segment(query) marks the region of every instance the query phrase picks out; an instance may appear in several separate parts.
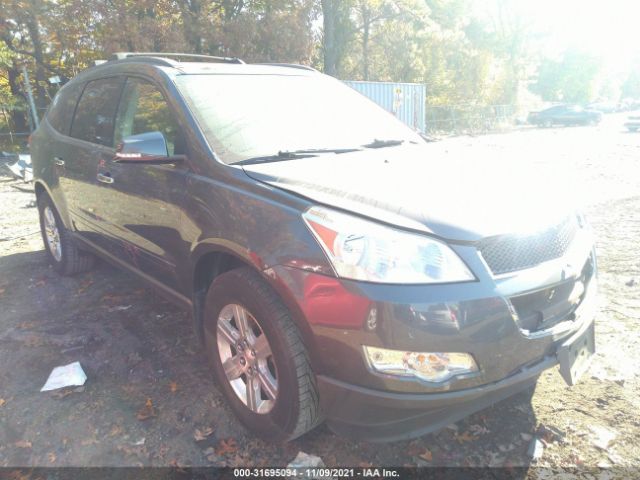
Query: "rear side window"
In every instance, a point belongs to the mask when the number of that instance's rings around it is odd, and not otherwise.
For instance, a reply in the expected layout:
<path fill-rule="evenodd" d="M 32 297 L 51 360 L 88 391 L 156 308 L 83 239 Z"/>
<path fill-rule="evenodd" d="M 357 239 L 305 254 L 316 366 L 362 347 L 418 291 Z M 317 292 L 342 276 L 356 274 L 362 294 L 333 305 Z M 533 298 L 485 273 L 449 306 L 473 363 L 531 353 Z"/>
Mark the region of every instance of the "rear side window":
<path fill-rule="evenodd" d="M 110 147 L 113 146 L 114 119 L 124 79 L 121 76 L 103 79 L 95 80 L 88 83 L 84 90 L 77 106 L 71 129 L 71 136 L 89 142 Z"/>
<path fill-rule="evenodd" d="M 149 81 L 137 78 L 127 78 L 117 115 L 115 133 L 115 141 L 116 145 L 128 136 L 157 131 L 163 134 L 167 143 L 168 154 L 180 153 L 180 147 L 176 148 L 178 133 L 177 123 L 167 103 L 159 89 Z"/>
<path fill-rule="evenodd" d="M 68 135 L 75 108 L 83 88 L 84 84 L 80 83 L 73 83 L 65 86 L 55 97 L 47 113 L 47 120 L 53 128 L 64 135 Z"/>

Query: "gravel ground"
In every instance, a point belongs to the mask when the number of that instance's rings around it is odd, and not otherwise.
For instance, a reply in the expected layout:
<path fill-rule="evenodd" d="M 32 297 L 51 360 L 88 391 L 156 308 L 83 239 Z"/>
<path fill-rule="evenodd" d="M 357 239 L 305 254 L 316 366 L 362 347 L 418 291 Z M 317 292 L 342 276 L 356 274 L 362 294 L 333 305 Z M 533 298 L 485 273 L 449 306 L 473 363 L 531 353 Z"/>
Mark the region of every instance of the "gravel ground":
<path fill-rule="evenodd" d="M 506 134 L 446 139 L 433 145 L 433 155 L 461 155 L 471 161 L 495 159 L 521 163 L 562 181 L 570 195 L 583 205 L 596 233 L 599 258 L 600 312 L 597 318 L 597 353 L 590 370 L 576 387 L 566 387 L 556 368 L 544 373 L 533 396 L 518 395 L 436 433 L 410 442 L 399 442 L 383 446 L 343 439 L 322 427 L 285 446 L 270 444 L 251 438 L 233 417 L 211 380 L 204 356 L 191 331 L 189 315 L 166 302 L 133 277 L 101 262 L 93 272 L 72 278 L 60 278 L 48 267 L 39 235 L 33 194 L 19 190 L 30 186 L 0 176 L 1 221 L 0 238 L 0 467 L 45 466 L 284 466 L 301 451 L 320 456 L 327 466 L 455 466 L 550 467 L 518 470 L 520 476 L 543 477 L 560 470 L 582 473 L 597 467 L 611 478 L 640 476 L 640 391 L 637 374 L 640 370 L 640 241 L 640 135 L 623 132 L 623 115 L 609 115 L 601 126 L 549 129 L 525 129 Z M 52 367 L 80 361 L 89 379 L 84 387 L 46 393 L 39 392 Z"/>

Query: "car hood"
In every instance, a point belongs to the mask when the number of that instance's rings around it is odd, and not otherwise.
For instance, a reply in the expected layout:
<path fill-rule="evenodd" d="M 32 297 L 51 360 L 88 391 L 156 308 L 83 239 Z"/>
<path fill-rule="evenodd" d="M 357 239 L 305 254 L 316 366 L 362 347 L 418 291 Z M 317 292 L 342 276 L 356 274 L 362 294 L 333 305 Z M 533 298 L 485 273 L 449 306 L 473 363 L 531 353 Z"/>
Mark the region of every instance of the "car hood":
<path fill-rule="evenodd" d="M 449 240 L 467 242 L 494 235 L 540 231 L 559 222 L 574 209 L 570 202 L 567 188 L 555 186 L 547 173 L 546 178 L 532 166 L 528 169 L 515 157 L 510 161 L 502 161 L 489 158 L 452 158 L 440 149 L 431 149 L 429 144 L 403 146 L 336 154 L 325 154 L 314 157 L 258 164 L 242 165 L 246 174 L 256 180 L 307 198 L 314 202 L 349 211 L 400 227 L 427 232 Z"/>

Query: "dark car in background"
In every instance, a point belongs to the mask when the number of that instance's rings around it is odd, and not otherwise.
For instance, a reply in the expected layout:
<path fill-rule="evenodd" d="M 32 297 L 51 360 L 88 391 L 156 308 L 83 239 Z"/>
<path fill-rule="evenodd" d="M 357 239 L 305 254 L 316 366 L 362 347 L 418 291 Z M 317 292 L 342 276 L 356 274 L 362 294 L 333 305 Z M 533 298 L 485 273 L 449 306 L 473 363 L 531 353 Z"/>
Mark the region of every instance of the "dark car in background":
<path fill-rule="evenodd" d="M 625 124 L 625 126 L 628 130 L 630 132 L 637 132 L 640 128 L 640 116 L 630 116 L 629 115 L 628 120 Z"/>
<path fill-rule="evenodd" d="M 436 158 L 425 141 L 399 120 L 339 81 L 305 66 L 245 64 L 237 59 L 191 56 L 162 54 L 120 54 L 115 59 L 81 73 L 62 88 L 31 140 L 38 209 L 48 258 L 59 273 L 69 275 L 90 269 L 96 255 L 133 273 L 193 313 L 194 326 L 209 358 L 212 376 L 240 421 L 255 434 L 282 441 L 300 436 L 326 419 L 332 429 L 345 435 L 376 440 L 411 438 L 437 429 L 518 392 L 533 387 L 542 371 L 558 364 L 565 380 L 572 385 L 584 370 L 594 350 L 594 305 L 597 267 L 591 231 L 583 216 L 553 199 L 550 193 L 523 195 L 514 177 L 493 186 L 483 164 Z"/>
<path fill-rule="evenodd" d="M 588 109 L 575 105 L 558 105 L 536 112 L 531 112 L 528 117 L 528 122 L 538 126 L 551 127 L 555 125 L 571 126 L 576 125 L 595 125 L 601 122 L 602 118 L 602 112 Z"/>

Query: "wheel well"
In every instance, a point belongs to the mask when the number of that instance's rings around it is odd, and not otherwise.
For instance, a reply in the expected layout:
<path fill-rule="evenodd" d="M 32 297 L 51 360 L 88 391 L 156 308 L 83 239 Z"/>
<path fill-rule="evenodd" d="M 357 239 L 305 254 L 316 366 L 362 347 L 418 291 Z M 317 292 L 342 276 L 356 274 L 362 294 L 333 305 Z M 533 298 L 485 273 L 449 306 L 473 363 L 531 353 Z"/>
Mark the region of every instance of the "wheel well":
<path fill-rule="evenodd" d="M 199 258 L 194 270 L 193 281 L 193 311 L 196 333 L 203 342 L 202 319 L 203 321 L 202 311 L 203 312 L 206 294 L 213 280 L 220 275 L 234 269 L 245 266 L 249 266 L 249 264 L 230 254 L 222 252 L 209 252 Z"/>

